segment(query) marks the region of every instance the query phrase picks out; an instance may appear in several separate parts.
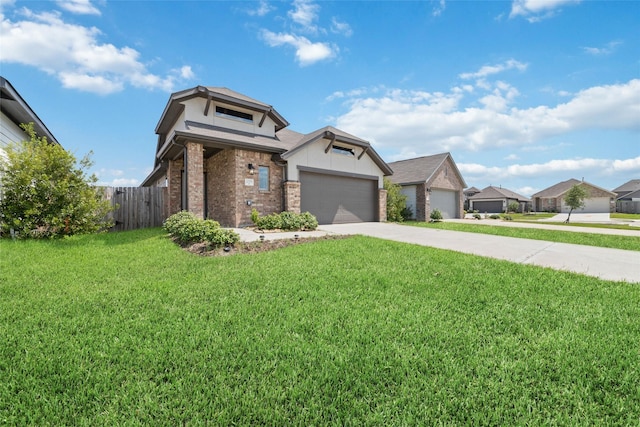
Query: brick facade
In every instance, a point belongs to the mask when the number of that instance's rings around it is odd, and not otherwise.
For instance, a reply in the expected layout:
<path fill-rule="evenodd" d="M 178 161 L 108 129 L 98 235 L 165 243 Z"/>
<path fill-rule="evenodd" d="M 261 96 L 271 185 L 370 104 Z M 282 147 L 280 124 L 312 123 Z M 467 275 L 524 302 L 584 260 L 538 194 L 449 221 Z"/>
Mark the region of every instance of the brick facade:
<path fill-rule="evenodd" d="M 387 190 L 378 188 L 378 222 L 385 222 L 387 219 Z"/>
<path fill-rule="evenodd" d="M 296 181 L 288 181 L 284 183 L 284 210 L 299 214 L 301 211 L 301 201 L 300 182 Z"/>
<path fill-rule="evenodd" d="M 430 201 L 427 192 L 426 188 L 426 184 L 422 184 L 416 185 L 416 206 L 415 219 L 418 221 L 427 221 L 429 217 L 430 213 Z"/>
<path fill-rule="evenodd" d="M 170 216 L 181 211 L 182 210 L 181 191 L 181 179 L 183 167 L 183 159 L 169 161 L 167 172 L 167 181 L 169 190 L 168 207 L 168 212 Z"/>
<path fill-rule="evenodd" d="M 204 182 L 203 175 L 204 171 L 203 164 L 203 149 L 201 144 L 190 142 L 185 144 L 187 166 L 185 172 L 185 178 L 187 181 L 187 210 L 191 212 L 200 218 L 204 218 Z"/>

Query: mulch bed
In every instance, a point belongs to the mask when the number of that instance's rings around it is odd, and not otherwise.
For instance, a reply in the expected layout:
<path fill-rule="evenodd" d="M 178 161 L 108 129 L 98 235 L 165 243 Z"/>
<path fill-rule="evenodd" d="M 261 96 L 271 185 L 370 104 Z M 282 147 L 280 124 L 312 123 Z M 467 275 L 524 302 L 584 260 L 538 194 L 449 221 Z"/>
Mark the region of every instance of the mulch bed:
<path fill-rule="evenodd" d="M 291 246 L 310 243 L 317 241 L 328 240 L 337 240 L 349 237 L 344 235 L 327 235 L 320 237 L 313 237 L 293 239 L 282 239 L 247 242 L 239 242 L 234 245 L 224 248 L 220 247 L 216 248 L 211 248 L 205 243 L 198 243 L 186 245 L 180 245 L 183 249 L 191 253 L 203 256 L 226 256 L 238 254 L 255 254 L 279 249 Z"/>

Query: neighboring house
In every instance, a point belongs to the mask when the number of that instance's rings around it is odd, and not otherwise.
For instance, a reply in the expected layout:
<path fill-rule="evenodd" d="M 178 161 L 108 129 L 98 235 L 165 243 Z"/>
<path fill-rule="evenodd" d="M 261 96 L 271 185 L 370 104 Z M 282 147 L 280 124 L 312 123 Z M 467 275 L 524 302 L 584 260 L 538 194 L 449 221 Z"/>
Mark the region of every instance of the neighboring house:
<path fill-rule="evenodd" d="M 394 162 L 389 164 L 394 174 L 389 178 L 393 183 L 398 184 L 402 187 L 402 193 L 407 196 L 407 207 L 412 211 L 412 218 L 421 221 L 429 221 L 432 210 L 439 209 L 445 219 L 463 217 L 463 190 L 466 184 L 457 167 L 450 153 L 444 153 L 428 156 Z"/>
<path fill-rule="evenodd" d="M 640 213 L 640 179 L 633 179 L 613 190 L 617 194 L 616 203 L 616 212 L 625 213 Z"/>
<path fill-rule="evenodd" d="M 538 212 L 551 212 L 568 213 L 572 209 L 564 203 L 564 198 L 569 190 L 575 185 L 580 185 L 587 190 L 587 199 L 585 199 L 585 206 L 581 209 L 576 210 L 573 212 L 594 213 L 608 213 L 612 212 L 615 206 L 614 201 L 616 197 L 616 193 L 607 190 L 584 181 L 580 181 L 576 179 L 571 179 L 558 183 L 533 195 L 532 196 L 534 210 Z"/>
<path fill-rule="evenodd" d="M 0 157 L 6 158 L 5 147 L 12 142 L 21 142 L 30 138 L 19 125 L 33 122 L 36 133 L 39 137 L 46 137 L 47 141 L 55 144 L 59 144 L 54 136 L 9 81 L 0 76 Z M 0 197 L 3 191 L 0 187 Z"/>
<path fill-rule="evenodd" d="M 39 137 L 46 137 L 48 141 L 55 144 L 59 144 L 57 140 L 27 103 L 9 81 L 0 76 L 0 150 L 2 150 L 11 142 L 19 142 L 30 138 L 19 125 L 34 122 L 34 129 Z"/>
<path fill-rule="evenodd" d="M 518 203 L 519 207 L 518 212 L 525 212 L 529 210 L 531 202 L 529 198 L 502 187 L 489 186 L 469 198 L 469 210 L 490 213 L 502 213 L 507 211 L 508 207 L 511 203 Z"/>
<path fill-rule="evenodd" d="M 471 187 L 467 189 L 463 192 L 464 195 L 464 208 L 465 210 L 469 210 L 469 198 L 481 192 L 482 191 L 474 186 Z"/>
<path fill-rule="evenodd" d="M 383 187 L 383 177 L 393 172 L 368 142 L 333 127 L 326 127 L 308 134 L 302 134 L 288 129 L 289 123 L 272 106 L 225 88 L 197 86 L 171 95 L 156 128 L 158 136 L 154 169 L 141 186 L 168 186 L 168 213 L 172 214 L 186 209 L 201 217 L 215 219 L 223 225 L 236 227 L 251 224 L 251 212 L 254 207 L 262 215 L 283 211 L 300 212 L 308 211 L 315 215 L 320 224 L 386 220 L 386 191 Z"/>

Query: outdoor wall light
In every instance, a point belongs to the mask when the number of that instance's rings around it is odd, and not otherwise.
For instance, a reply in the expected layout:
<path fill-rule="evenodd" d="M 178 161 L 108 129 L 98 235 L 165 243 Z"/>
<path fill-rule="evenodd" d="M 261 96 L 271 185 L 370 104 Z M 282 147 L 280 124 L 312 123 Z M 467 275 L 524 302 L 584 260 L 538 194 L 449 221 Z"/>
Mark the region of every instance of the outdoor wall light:
<path fill-rule="evenodd" d="M 249 173 L 252 175 L 254 174 L 255 168 L 253 164 L 251 163 L 248 164 Z"/>

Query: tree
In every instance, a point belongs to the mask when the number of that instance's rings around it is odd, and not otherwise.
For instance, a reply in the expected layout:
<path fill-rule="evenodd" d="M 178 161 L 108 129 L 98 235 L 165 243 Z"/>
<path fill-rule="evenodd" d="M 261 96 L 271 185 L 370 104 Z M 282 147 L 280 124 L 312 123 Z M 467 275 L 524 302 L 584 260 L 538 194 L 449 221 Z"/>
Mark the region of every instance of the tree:
<path fill-rule="evenodd" d="M 510 212 L 517 213 L 520 208 L 520 204 L 517 202 L 512 202 L 508 204 L 508 206 L 507 211 Z"/>
<path fill-rule="evenodd" d="M 36 134 L 32 123 L 20 125 L 31 140 L 8 144 L 6 151 L 6 159 L 0 159 L 0 186 L 3 192 L 0 202 L 0 234 L 6 235 L 10 232 L 20 238 L 43 238 L 95 232 L 108 228 L 111 224 L 106 215 L 111 211 L 110 203 L 103 199 L 100 189 L 93 185 L 97 180 L 96 175 L 88 175 L 86 170 L 91 167 L 90 153 L 78 162 L 74 155 L 64 150 L 60 145 L 47 143 L 46 137 L 39 138 Z"/>
<path fill-rule="evenodd" d="M 567 218 L 564 222 L 569 223 L 570 217 L 573 210 L 581 208 L 585 205 L 584 201 L 588 195 L 587 190 L 578 183 L 569 189 L 564 198 L 566 205 L 570 207 L 570 210 Z"/>
<path fill-rule="evenodd" d="M 401 186 L 392 182 L 386 177 L 383 180 L 384 189 L 387 190 L 387 221 L 403 222 L 404 218 L 402 214 L 406 207 L 406 201 L 407 197 L 401 193 Z"/>

